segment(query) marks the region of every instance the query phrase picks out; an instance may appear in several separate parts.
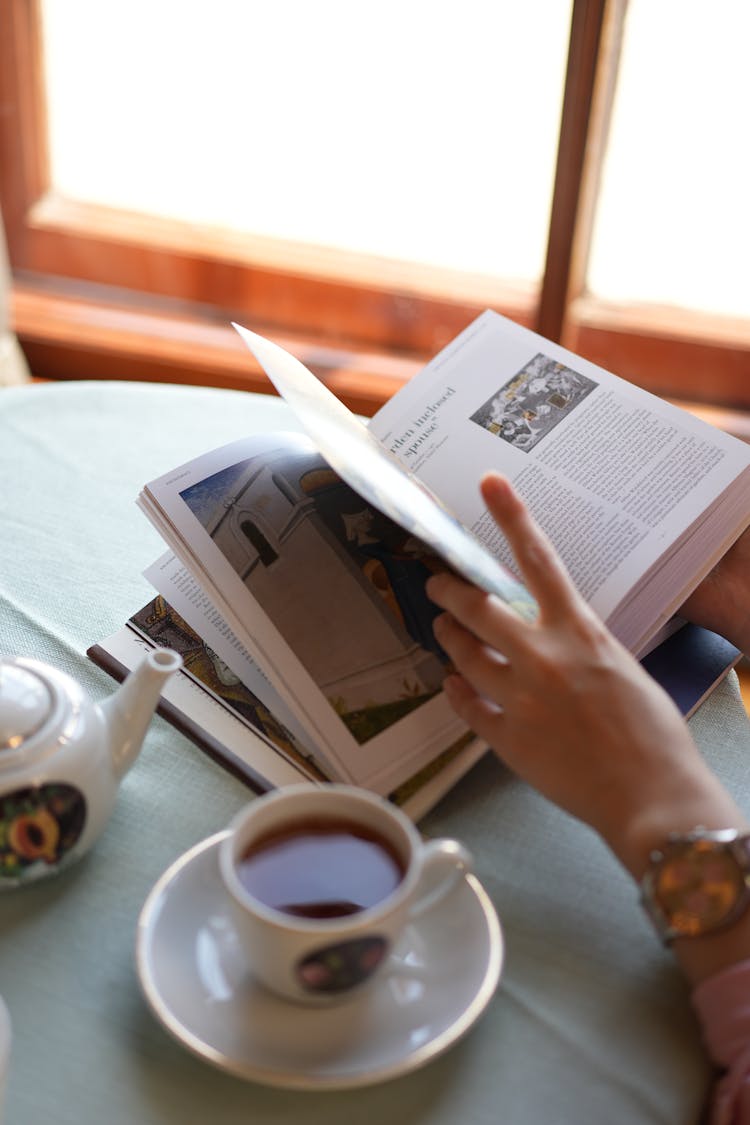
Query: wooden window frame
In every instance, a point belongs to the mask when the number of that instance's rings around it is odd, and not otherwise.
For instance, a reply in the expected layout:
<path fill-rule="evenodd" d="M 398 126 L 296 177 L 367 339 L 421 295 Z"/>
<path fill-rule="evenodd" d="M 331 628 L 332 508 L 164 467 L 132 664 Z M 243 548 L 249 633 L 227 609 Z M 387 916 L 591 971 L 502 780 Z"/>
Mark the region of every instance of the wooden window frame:
<path fill-rule="evenodd" d="M 352 407 L 369 414 L 480 311 L 489 306 L 656 392 L 677 399 L 742 410 L 750 408 L 750 322 L 644 306 L 612 307 L 586 296 L 584 282 L 593 211 L 614 90 L 627 0 L 574 0 L 546 262 L 541 288 L 513 288 L 488 278 L 209 229 L 70 200 L 52 191 L 47 154 L 40 0 L 3 0 L 0 12 L 0 196 L 13 275 L 14 325 L 34 374 L 49 378 L 131 378 L 199 383 L 268 391 L 269 385 L 227 323 L 239 319 L 289 345 Z M 738 415 L 731 425 L 747 425 Z"/>

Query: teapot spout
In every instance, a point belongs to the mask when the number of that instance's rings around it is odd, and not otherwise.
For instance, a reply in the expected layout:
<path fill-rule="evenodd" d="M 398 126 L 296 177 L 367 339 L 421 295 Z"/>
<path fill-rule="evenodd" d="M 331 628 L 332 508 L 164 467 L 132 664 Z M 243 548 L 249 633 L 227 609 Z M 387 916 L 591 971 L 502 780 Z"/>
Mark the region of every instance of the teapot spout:
<path fill-rule="evenodd" d="M 158 649 L 148 653 L 130 674 L 112 696 L 99 705 L 109 736 L 112 765 L 117 778 L 122 777 L 134 762 L 139 752 L 149 724 L 157 705 L 164 682 L 182 666 L 182 658 L 175 652 L 169 649 Z"/>

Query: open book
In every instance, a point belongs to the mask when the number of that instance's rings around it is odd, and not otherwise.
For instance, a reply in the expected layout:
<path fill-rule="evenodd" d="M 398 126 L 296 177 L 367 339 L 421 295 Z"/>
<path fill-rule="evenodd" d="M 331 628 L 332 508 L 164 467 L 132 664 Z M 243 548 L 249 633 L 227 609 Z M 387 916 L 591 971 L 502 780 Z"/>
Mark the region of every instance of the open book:
<path fill-rule="evenodd" d="M 642 657 L 668 632 L 683 600 L 750 522 L 750 447 L 489 311 L 478 318 L 364 426 L 297 360 L 267 340 L 241 329 L 244 339 L 308 432 L 255 435 L 205 454 L 147 484 L 138 501 L 170 549 L 147 573 L 159 596 L 156 609 L 204 640 L 217 673 L 242 684 L 276 725 L 274 747 L 290 762 L 385 793 L 445 769 L 443 789 L 484 750 L 452 713 L 440 688 L 448 664 L 431 631 L 435 609 L 424 594 L 427 575 L 447 565 L 505 600 L 530 620 L 536 607 L 517 576 L 507 547 L 482 505 L 477 481 L 491 467 L 508 475 L 560 552 L 578 588 L 626 646 Z M 730 645 L 721 657 L 725 668 L 737 657 Z"/>

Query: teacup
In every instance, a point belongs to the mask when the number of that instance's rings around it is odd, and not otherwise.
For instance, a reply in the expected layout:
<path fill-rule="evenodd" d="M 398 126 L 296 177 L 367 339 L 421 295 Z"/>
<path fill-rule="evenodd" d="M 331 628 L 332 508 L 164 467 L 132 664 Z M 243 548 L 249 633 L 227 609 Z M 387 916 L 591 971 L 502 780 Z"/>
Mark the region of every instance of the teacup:
<path fill-rule="evenodd" d="M 359 788 L 342 785 L 315 786 L 307 783 L 283 788 L 250 802 L 232 821 L 220 847 L 219 864 L 237 935 L 246 953 L 249 968 L 260 982 L 287 999 L 308 1004 L 324 1004 L 342 1000 L 367 983 L 384 965 L 393 946 L 408 923 L 437 904 L 472 866 L 472 856 L 458 841 L 446 839 L 424 842 L 407 816 L 389 801 Z"/>

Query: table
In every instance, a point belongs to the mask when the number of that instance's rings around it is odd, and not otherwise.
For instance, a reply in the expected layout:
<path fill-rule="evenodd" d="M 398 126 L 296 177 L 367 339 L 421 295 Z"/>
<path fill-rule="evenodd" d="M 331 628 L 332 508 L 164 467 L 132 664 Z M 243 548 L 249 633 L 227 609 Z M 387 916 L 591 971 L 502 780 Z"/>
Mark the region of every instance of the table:
<path fill-rule="evenodd" d="M 192 1057 L 155 1022 L 141 996 L 134 966 L 134 934 L 138 912 L 157 877 L 187 848 L 223 827 L 250 794 L 158 716 L 152 724 L 140 757 L 121 786 L 113 818 L 91 854 L 59 877 L 0 898 L 0 984 L 14 1027 L 6 1125 L 48 1121 L 60 1125 L 175 1125 L 209 1120 L 215 1125 L 251 1120 L 262 1125 L 381 1123 L 419 1125 L 576 1123 L 692 1123 L 699 1115 L 709 1076 L 684 983 L 637 908 L 635 890 L 595 834 L 546 803 L 488 756 L 421 824 L 426 833 L 456 835 L 475 852 L 478 875 L 494 900 L 504 928 L 508 955 L 501 987 L 482 1019 L 456 1047 L 421 1070 L 378 1087 L 332 1093 L 293 1093 L 242 1082 Z M 116 629 L 152 595 L 140 571 L 159 555 L 163 544 L 133 503 L 141 484 L 200 451 L 260 429 L 299 429 L 285 405 L 276 398 L 200 388 L 84 381 L 0 390 L 0 648 L 48 661 L 77 677 L 97 700 L 110 693 L 113 683 L 84 656 L 87 647 Z M 747 765 L 750 731 L 733 674 L 690 721 L 694 737 L 727 786 L 745 804 L 750 794 Z"/>

